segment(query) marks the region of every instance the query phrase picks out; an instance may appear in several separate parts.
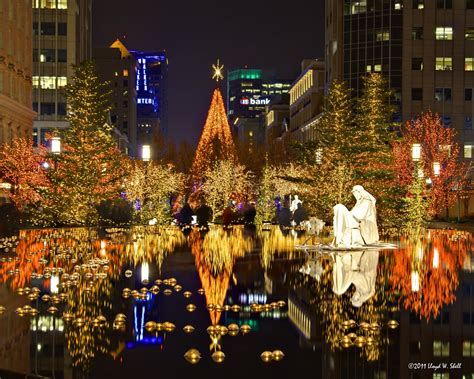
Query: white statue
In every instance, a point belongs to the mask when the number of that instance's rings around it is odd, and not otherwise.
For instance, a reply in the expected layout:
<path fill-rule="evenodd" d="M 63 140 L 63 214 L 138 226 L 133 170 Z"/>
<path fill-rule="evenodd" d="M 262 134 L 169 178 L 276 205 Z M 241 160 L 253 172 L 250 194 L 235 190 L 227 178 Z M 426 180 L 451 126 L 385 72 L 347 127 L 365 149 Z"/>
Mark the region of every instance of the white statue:
<path fill-rule="evenodd" d="M 352 192 L 357 201 L 355 205 L 350 211 L 342 204 L 338 204 L 333 208 L 334 212 L 334 221 L 333 225 L 334 231 L 334 238 L 333 245 L 337 247 L 342 247 L 360 246 L 377 243 L 379 239 L 376 217 L 376 199 L 360 185 L 353 186 Z"/>
<path fill-rule="evenodd" d="M 360 307 L 366 301 L 375 294 L 375 288 L 379 251 L 360 251 L 335 255 L 335 262 L 333 266 L 333 292 L 338 295 L 344 294 L 353 283 L 355 287 L 355 291 L 351 299 L 352 305 L 356 307 Z"/>
<path fill-rule="evenodd" d="M 298 195 L 295 195 L 290 207 L 290 211 L 293 213 L 294 212 L 298 209 L 298 204 L 302 204 L 302 202 L 299 198 Z"/>

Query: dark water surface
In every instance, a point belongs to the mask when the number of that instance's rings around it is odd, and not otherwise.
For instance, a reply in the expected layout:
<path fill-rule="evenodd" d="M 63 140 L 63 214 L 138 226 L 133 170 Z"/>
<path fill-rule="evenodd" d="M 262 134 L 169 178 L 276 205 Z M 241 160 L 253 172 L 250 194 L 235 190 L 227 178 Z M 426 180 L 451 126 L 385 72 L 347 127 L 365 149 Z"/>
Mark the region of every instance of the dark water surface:
<path fill-rule="evenodd" d="M 432 230 L 416 244 L 397 236 L 387 236 L 385 240 L 397 243 L 398 249 L 308 254 L 294 250 L 307 238 L 294 232 L 283 234 L 278 228 L 250 230 L 238 226 L 226 231 L 217 226 L 208 231 L 148 227 L 129 229 L 58 229 L 23 231 L 16 237 L 0 240 L 0 378 L 46 377 L 51 378 L 176 378 L 212 376 L 227 378 L 290 378 L 302 375 L 314 378 L 474 378 L 474 278 L 472 270 L 471 234 L 467 232 Z M 202 358 L 196 363 L 187 362 L 185 353 L 195 348 Z M 182 328 L 190 324 L 195 330 L 187 334 Z M 267 363 L 260 356 L 265 351 L 269 351 Z"/>

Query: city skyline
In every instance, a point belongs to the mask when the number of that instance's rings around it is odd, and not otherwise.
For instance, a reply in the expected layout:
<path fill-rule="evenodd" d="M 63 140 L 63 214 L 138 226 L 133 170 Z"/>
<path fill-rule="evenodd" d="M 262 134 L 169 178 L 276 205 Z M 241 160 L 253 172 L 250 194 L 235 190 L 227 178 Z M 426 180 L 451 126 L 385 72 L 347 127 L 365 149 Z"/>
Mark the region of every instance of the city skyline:
<path fill-rule="evenodd" d="M 296 79 L 299 74 L 301 61 L 306 58 L 324 58 L 324 1 L 320 0 L 289 9 L 285 2 L 262 1 L 247 8 L 209 0 L 189 5 L 185 14 L 178 3 L 160 2 L 145 0 L 138 6 L 130 6 L 127 0 L 105 0 L 93 3 L 93 47 L 107 47 L 119 37 L 128 49 L 148 51 L 165 50 L 169 58 L 169 134 L 178 144 L 182 138 L 196 146 L 203 127 L 215 82 L 211 78 L 211 65 L 219 58 L 226 70 L 245 67 L 275 70 L 279 76 Z M 122 22 L 117 21 L 125 13 L 128 18 Z M 220 87 L 225 92 L 224 83 Z M 235 25 L 231 29 L 229 23 Z"/>

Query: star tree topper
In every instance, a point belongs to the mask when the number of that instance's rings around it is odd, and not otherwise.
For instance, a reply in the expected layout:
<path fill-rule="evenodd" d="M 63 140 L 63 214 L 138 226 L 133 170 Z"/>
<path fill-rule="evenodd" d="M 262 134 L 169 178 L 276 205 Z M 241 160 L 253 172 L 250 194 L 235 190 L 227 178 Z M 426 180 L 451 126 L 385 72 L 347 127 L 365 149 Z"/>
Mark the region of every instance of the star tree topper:
<path fill-rule="evenodd" d="M 214 70 L 213 74 L 212 79 L 215 79 L 217 83 L 219 80 L 223 80 L 223 77 L 222 70 L 224 66 L 225 65 L 220 65 L 219 59 L 217 59 L 217 63 L 212 65 L 213 70 Z"/>

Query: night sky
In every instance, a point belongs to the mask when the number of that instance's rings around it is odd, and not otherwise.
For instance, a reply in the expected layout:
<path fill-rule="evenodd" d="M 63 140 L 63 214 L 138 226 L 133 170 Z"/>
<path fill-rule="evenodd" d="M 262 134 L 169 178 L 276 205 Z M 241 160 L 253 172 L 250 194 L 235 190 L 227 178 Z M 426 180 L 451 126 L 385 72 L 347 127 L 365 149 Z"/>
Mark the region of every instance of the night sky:
<path fill-rule="evenodd" d="M 300 61 L 305 58 L 322 58 L 324 54 L 324 0 L 300 1 L 259 0 L 249 1 L 201 0 L 197 1 L 161 0 L 95 0 L 93 4 L 93 47 L 106 47 L 119 36 L 129 49 L 147 51 L 166 50 L 169 60 L 169 135 L 178 143 L 183 139 L 196 144 L 203 126 L 215 84 L 211 79 L 211 65 L 219 58 L 225 69 L 239 68 L 247 65 L 251 68 L 274 70 L 280 77 L 294 79 L 300 72 Z M 221 88 L 225 91 L 224 83 Z"/>

